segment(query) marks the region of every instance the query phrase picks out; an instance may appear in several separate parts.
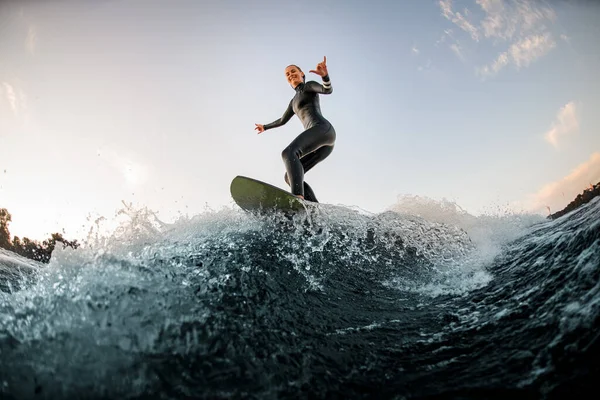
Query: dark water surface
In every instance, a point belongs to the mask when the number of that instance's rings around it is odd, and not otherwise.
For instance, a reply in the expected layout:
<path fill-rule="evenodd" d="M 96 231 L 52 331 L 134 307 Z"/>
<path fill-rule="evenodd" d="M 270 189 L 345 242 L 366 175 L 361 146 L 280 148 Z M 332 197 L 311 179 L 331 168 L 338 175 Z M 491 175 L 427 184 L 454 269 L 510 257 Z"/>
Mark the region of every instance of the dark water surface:
<path fill-rule="evenodd" d="M 108 236 L 97 235 L 77 250 L 57 249 L 49 265 L 40 266 L 8 252 L 0 253 L 0 397 L 9 399 L 134 398 L 234 398 L 267 399 L 296 398 L 466 399 L 475 398 L 561 398 L 581 395 L 599 374 L 600 305 L 600 201 L 596 200 L 552 222 L 533 216 L 473 217 L 451 210 L 428 217 L 396 211 L 373 215 L 327 205 L 289 222 L 286 218 L 257 219 L 237 211 L 207 212 L 195 218 L 156 228 L 140 214 Z"/>

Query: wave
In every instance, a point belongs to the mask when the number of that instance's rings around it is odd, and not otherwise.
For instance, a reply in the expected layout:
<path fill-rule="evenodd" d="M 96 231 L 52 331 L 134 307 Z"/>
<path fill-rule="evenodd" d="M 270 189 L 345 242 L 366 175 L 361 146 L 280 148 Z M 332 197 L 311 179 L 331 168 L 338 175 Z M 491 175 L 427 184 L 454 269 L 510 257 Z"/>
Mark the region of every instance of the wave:
<path fill-rule="evenodd" d="M 471 216 L 452 203 L 407 196 L 384 213 L 372 214 L 339 206 L 321 205 L 291 219 L 280 216 L 256 218 L 235 209 L 209 210 L 192 218 L 183 217 L 171 224 L 162 223 L 147 209 L 124 208 L 120 225 L 106 233 L 101 218 L 78 249 L 56 249 L 48 266 L 28 264 L 28 272 L 12 269 L 11 276 L 0 275 L 0 349 L 3 358 L 1 394 L 18 398 L 66 398 L 75 396 L 136 398 L 155 394 L 162 398 L 223 398 L 368 397 L 376 394 L 382 398 L 491 397 L 492 392 L 538 397 L 558 395 L 574 387 L 585 388 L 592 370 L 582 367 L 597 345 L 600 255 L 599 222 L 600 204 L 597 200 L 552 222 L 530 215 Z M 16 257 L 3 252 L 0 265 L 14 264 Z"/>

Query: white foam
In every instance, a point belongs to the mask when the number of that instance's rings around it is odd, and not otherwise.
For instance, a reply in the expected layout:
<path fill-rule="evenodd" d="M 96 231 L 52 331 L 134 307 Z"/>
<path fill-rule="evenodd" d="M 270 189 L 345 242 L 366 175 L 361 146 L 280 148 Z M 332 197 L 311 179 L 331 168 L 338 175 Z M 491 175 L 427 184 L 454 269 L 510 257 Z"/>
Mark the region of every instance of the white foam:
<path fill-rule="evenodd" d="M 399 197 L 397 203 L 387 209 L 404 216 L 423 218 L 426 221 L 439 223 L 462 230 L 467 233 L 474 246 L 473 251 L 461 254 L 462 258 L 436 264 L 439 279 L 425 284 L 413 283 L 398 279 L 387 282 L 391 287 L 395 285 L 398 289 L 411 291 L 431 296 L 437 296 L 447 294 L 464 294 L 487 285 L 493 277 L 487 268 L 490 264 L 501 252 L 505 245 L 526 233 L 532 225 L 546 220 L 536 214 L 522 214 L 507 210 L 497 209 L 497 214 L 485 214 L 478 216 L 471 215 L 454 202 L 446 200 L 435 200 L 427 197 L 407 195 Z M 446 239 L 444 245 L 447 245 L 453 241 Z"/>

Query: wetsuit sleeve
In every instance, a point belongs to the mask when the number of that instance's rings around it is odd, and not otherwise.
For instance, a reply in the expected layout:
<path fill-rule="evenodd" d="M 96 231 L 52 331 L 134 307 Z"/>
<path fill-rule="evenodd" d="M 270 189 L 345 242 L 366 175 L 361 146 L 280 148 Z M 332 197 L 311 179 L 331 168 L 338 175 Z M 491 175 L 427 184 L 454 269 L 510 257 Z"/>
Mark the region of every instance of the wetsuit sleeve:
<path fill-rule="evenodd" d="M 287 123 L 291 118 L 294 114 L 293 107 L 292 108 L 292 104 L 291 100 L 288 106 L 288 107 L 281 118 L 271 123 L 264 125 L 263 126 L 265 130 L 266 130 L 278 127 L 283 125 Z"/>
<path fill-rule="evenodd" d="M 322 77 L 323 83 L 322 85 L 314 81 L 309 81 L 306 85 L 306 91 L 313 92 L 321 94 L 330 94 L 334 91 L 333 90 L 329 76 L 330 75 L 326 75 Z"/>

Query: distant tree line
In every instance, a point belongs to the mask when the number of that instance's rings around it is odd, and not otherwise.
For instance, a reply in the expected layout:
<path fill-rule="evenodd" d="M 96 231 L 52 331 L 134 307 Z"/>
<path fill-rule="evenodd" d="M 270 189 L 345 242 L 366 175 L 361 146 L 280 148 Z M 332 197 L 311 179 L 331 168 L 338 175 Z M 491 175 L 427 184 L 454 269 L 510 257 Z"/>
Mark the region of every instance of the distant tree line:
<path fill-rule="evenodd" d="M 75 249 L 80 245 L 76 240 L 72 241 L 68 241 L 59 233 L 53 233 L 50 238 L 40 242 L 24 237 L 22 239 L 16 236 L 11 239 L 8 226 L 12 219 L 11 215 L 6 208 L 0 208 L 0 248 L 8 250 L 27 258 L 45 263 L 49 262 L 53 250 L 58 242 L 62 243 L 63 248 L 68 247 Z"/>
<path fill-rule="evenodd" d="M 570 212 L 587 203 L 597 196 L 600 196 L 600 181 L 595 186 L 590 183 L 590 187 L 584 190 L 584 192 L 580 194 L 563 209 L 555 213 L 548 216 L 547 219 L 555 219 L 561 217 L 561 216 Z"/>

